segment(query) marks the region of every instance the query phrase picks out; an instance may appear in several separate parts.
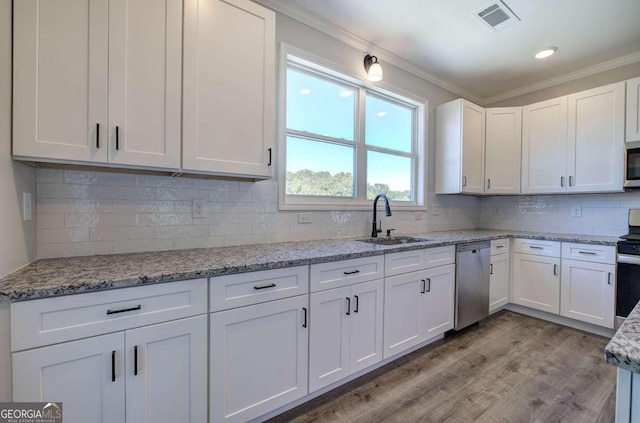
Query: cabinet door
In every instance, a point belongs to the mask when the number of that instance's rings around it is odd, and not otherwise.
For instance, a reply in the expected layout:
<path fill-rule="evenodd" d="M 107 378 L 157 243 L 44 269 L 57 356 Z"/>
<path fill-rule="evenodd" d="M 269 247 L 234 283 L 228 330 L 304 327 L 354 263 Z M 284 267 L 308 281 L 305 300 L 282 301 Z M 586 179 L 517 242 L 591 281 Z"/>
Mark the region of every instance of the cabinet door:
<path fill-rule="evenodd" d="M 574 94 L 568 96 L 569 104 L 568 108 L 569 136 L 567 171 L 569 176 L 567 192 L 590 192 L 623 191 L 624 176 L 622 171 L 624 164 L 625 86 L 624 81 Z"/>
<path fill-rule="evenodd" d="M 513 273 L 513 302 L 525 306 L 556 314 L 560 312 L 560 283 L 559 270 L 560 260 L 557 258 L 516 253 L 514 254 Z"/>
<path fill-rule="evenodd" d="M 637 78 L 626 81 L 626 142 L 633 142 L 640 141 L 640 78 Z"/>
<path fill-rule="evenodd" d="M 124 335 L 120 332 L 81 340 L 14 353 L 12 357 L 13 371 L 13 402 L 63 402 L 64 421 L 68 423 L 121 423 L 125 421 Z"/>
<path fill-rule="evenodd" d="M 351 286 L 340 288 L 310 294 L 310 331 L 309 364 L 309 391 L 312 392 L 346 377 L 350 374 L 349 363 L 350 323 L 354 305 L 351 298 Z"/>
<path fill-rule="evenodd" d="M 522 114 L 522 173 L 521 190 L 522 194 L 531 193 L 556 193 L 566 191 L 567 135 L 567 96 L 556 99 L 550 100 L 523 107 Z"/>
<path fill-rule="evenodd" d="M 125 336 L 126 360 L 126 422 L 164 423 L 183 422 L 197 423 L 206 421 L 207 411 L 207 315 L 201 315 L 196 317 L 188 318 L 126 331 Z"/>
<path fill-rule="evenodd" d="M 246 422 L 287 404 L 306 395 L 308 379 L 308 296 L 305 295 L 211 314 L 210 322 L 210 422 Z"/>
<path fill-rule="evenodd" d="M 484 167 L 485 145 L 485 131 L 484 127 L 485 121 L 484 109 L 481 107 L 464 100 L 462 102 L 462 193 L 484 193 Z"/>
<path fill-rule="evenodd" d="M 485 173 L 487 181 L 485 192 L 489 194 L 520 194 L 521 166 L 522 126 L 522 110 L 519 106 L 512 108 L 494 108 L 486 109 L 486 126 Z"/>
<path fill-rule="evenodd" d="M 423 303 L 421 309 L 422 315 L 420 319 L 426 323 L 426 338 L 428 339 L 441 334 L 454 327 L 454 309 L 455 287 L 455 265 L 452 264 L 431 269 L 418 273 L 425 279 L 423 293 L 421 294 Z"/>
<path fill-rule="evenodd" d="M 509 302 L 509 254 L 501 254 L 491 256 L 490 267 L 490 294 L 489 311 L 492 312 L 505 305 Z"/>
<path fill-rule="evenodd" d="M 183 138 L 183 169 L 243 176 L 270 177 L 271 171 L 269 164 L 274 135 L 275 81 L 275 13 L 248 0 L 187 0 L 185 4 Z"/>
<path fill-rule="evenodd" d="M 383 350 L 383 306 L 384 280 L 380 279 L 375 281 L 359 284 L 352 286 L 352 292 L 353 306 L 350 321 L 351 325 L 350 348 L 350 373 L 354 373 L 372 365 L 382 360 Z"/>
<path fill-rule="evenodd" d="M 181 128 L 182 6 L 182 0 L 109 0 L 109 116 L 108 139 L 109 162 L 113 163 L 148 167 L 180 169 Z"/>
<path fill-rule="evenodd" d="M 579 320 L 613 329 L 614 325 L 615 291 L 615 265 L 611 265 L 572 260 L 562 260 L 561 279 L 561 315 Z"/>
<path fill-rule="evenodd" d="M 422 281 L 424 277 L 420 271 L 387 278 L 385 280 L 384 313 L 384 360 L 425 340 L 426 322 L 421 318 L 423 302 L 421 295 Z"/>
<path fill-rule="evenodd" d="M 22 157 L 93 162 L 107 162 L 107 150 L 108 16 L 109 0 L 60 0 L 55 2 L 38 0 L 22 0 L 14 2 L 13 95 L 13 154 Z"/>

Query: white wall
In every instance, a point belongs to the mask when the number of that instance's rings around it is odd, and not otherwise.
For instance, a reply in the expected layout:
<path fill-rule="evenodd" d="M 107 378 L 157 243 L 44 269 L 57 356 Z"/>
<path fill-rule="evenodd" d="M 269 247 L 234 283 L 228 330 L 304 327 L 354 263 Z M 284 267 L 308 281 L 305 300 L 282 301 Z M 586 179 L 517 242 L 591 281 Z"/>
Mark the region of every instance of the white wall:
<path fill-rule="evenodd" d="M 0 277 L 12 272 L 35 258 L 35 217 L 31 222 L 23 223 L 21 218 L 20 201 L 23 192 L 31 192 L 35 201 L 35 170 L 25 165 L 13 162 L 11 156 L 11 0 L 0 0 L 0 235 Z M 0 304 L 0 374 L 0 401 L 10 401 L 10 377 L 9 322 L 8 304 Z"/>
<path fill-rule="evenodd" d="M 277 181 L 245 182 L 82 171 L 39 169 L 37 173 L 38 213 L 38 258 L 190 248 L 348 237 L 368 237 L 371 229 L 371 211 L 333 211 L 313 212 L 313 224 L 298 224 L 297 212 L 278 212 Z M 476 228 L 478 221 L 481 200 L 474 197 L 453 196 L 437 198 L 433 195 L 434 177 L 434 155 L 429 153 L 428 170 L 429 204 L 435 212 L 418 212 L 419 221 L 414 212 L 393 211 L 393 217 L 383 217 L 383 228 L 396 228 L 396 234 L 443 230 Z M 277 40 L 299 48 L 364 76 L 363 59 L 367 52 L 355 49 L 340 41 L 283 15 L 277 15 Z M 383 63 L 385 88 L 392 86 L 415 94 L 429 100 L 428 131 L 428 149 L 433 154 L 435 141 L 435 106 L 456 98 L 454 94 L 393 66 Z M 193 219 L 191 215 L 192 198 L 208 199 L 206 219 Z"/>

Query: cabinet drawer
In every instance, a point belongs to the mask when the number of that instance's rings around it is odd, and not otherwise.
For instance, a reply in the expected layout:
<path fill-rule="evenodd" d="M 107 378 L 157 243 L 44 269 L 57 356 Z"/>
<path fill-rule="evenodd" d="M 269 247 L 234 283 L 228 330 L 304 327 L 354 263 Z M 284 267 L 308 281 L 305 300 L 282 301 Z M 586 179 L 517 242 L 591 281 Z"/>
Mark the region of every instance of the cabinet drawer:
<path fill-rule="evenodd" d="M 377 279 L 384 277 L 384 255 L 365 257 L 325 263 L 314 264 L 310 266 L 310 291 L 313 292 L 334 288 Z"/>
<path fill-rule="evenodd" d="M 308 293 L 309 287 L 309 270 L 307 265 L 295 267 L 221 276 L 210 278 L 210 308 L 212 312 L 274 300 Z"/>
<path fill-rule="evenodd" d="M 569 259 L 593 262 L 609 264 L 615 264 L 616 260 L 616 247 L 612 246 L 596 245 L 589 244 L 567 243 L 562 242 L 562 259 Z"/>
<path fill-rule="evenodd" d="M 514 251 L 517 253 L 521 253 L 554 257 L 560 257 L 560 242 L 529 239 L 514 239 Z"/>
<path fill-rule="evenodd" d="M 455 263 L 455 246 L 453 245 L 440 247 L 430 248 L 423 250 L 425 253 L 425 262 L 426 268 L 430 268 L 450 264 Z"/>
<path fill-rule="evenodd" d="M 455 263 L 455 246 L 447 246 L 391 253 L 385 255 L 385 276 L 392 276 L 410 272 L 417 271 L 448 264 Z"/>
<path fill-rule="evenodd" d="M 110 290 L 13 303 L 11 305 L 11 349 L 15 351 L 108 333 L 191 316 L 207 313 L 207 279 L 193 280 Z"/>
<path fill-rule="evenodd" d="M 506 253 L 510 251 L 510 239 L 500 239 L 496 240 L 491 240 L 491 255 Z"/>

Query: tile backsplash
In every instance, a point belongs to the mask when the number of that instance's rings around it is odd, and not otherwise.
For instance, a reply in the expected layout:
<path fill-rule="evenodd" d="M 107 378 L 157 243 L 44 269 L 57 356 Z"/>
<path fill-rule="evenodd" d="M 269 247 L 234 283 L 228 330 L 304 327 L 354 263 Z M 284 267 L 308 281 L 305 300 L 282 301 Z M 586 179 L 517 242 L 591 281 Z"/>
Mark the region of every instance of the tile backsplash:
<path fill-rule="evenodd" d="M 103 172 L 50 169 L 37 169 L 37 242 L 38 258 L 44 258 L 164 250 L 334 238 L 369 237 L 372 216 L 370 211 L 312 211 L 312 223 L 299 224 L 297 211 L 278 211 L 277 181 L 250 182 Z M 429 212 L 393 211 L 393 217 L 383 217 L 383 228 L 395 228 L 397 234 L 456 229 L 470 229 L 479 226 L 480 200 L 475 197 L 431 195 L 429 203 L 432 208 Z M 193 218 L 192 213 L 192 201 L 196 198 L 206 199 L 204 218 Z"/>
<path fill-rule="evenodd" d="M 494 229 L 535 231 L 542 232 L 569 233 L 611 236 L 619 236 L 628 233 L 628 209 L 633 208 L 640 208 L 640 190 L 622 193 L 604 194 L 555 195 L 525 196 L 496 196 L 483 198 L 481 202 L 481 210 L 479 223 L 480 227 Z"/>

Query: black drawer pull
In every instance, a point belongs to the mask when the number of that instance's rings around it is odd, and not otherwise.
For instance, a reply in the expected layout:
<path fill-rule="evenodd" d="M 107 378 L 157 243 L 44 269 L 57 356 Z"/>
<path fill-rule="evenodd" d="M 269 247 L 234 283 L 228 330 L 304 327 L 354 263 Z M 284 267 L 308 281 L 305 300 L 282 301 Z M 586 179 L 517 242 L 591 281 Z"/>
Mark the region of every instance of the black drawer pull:
<path fill-rule="evenodd" d="M 598 254 L 594 252 L 583 251 L 579 251 L 579 254 L 590 255 L 596 256 Z"/>
<path fill-rule="evenodd" d="M 111 378 L 112 382 L 115 382 L 116 380 L 116 372 L 115 367 L 116 355 L 116 351 L 114 350 L 112 351 L 111 360 L 111 369 L 112 367 Z"/>
<path fill-rule="evenodd" d="M 350 314 L 351 306 L 351 299 L 348 297 L 346 297 L 347 303 L 347 312 L 345 314 L 349 316 L 351 313 Z"/>
<path fill-rule="evenodd" d="M 421 279 L 422 285 L 420 293 L 422 294 L 426 293 L 426 281 L 425 279 Z"/>
<path fill-rule="evenodd" d="M 272 288 L 276 287 L 276 285 L 275 283 L 271 283 L 273 284 L 258 286 L 254 286 L 254 289 L 257 290 Z"/>
<path fill-rule="evenodd" d="M 359 297 L 358 295 L 354 295 L 355 302 L 354 311 L 356 313 L 358 313 L 359 309 Z"/>
<path fill-rule="evenodd" d="M 545 248 L 538 246 L 531 246 L 530 244 L 529 248 L 532 249 L 542 250 Z"/>
<path fill-rule="evenodd" d="M 497 245 L 496 247 L 497 249 L 500 248 L 504 248 L 504 245 Z"/>
<path fill-rule="evenodd" d="M 431 280 L 430 278 L 426 278 L 426 280 L 428 284 L 426 290 L 426 292 L 430 292 L 431 290 Z"/>
<path fill-rule="evenodd" d="M 119 150 L 119 126 L 116 126 L 115 131 L 115 149 L 118 150 Z"/>
<path fill-rule="evenodd" d="M 490 275 L 494 274 L 493 273 L 493 264 L 490 264 Z"/>
<path fill-rule="evenodd" d="M 272 148 L 268 148 L 268 152 L 269 156 L 268 166 L 271 166 L 272 164 Z"/>
<path fill-rule="evenodd" d="M 100 131 L 100 125 L 98 122 L 96 125 L 96 148 L 99 149 L 100 147 L 100 141 L 99 137 Z"/>
<path fill-rule="evenodd" d="M 349 271 L 350 272 L 344 271 L 343 273 L 346 275 L 356 274 L 360 273 L 359 270 L 355 269 L 357 270 Z"/>
<path fill-rule="evenodd" d="M 113 310 L 111 309 L 107 310 L 106 314 L 109 315 L 127 312 L 132 311 L 140 310 L 142 306 L 140 305 L 136 305 L 138 306 L 128 308 L 118 309 Z"/>

